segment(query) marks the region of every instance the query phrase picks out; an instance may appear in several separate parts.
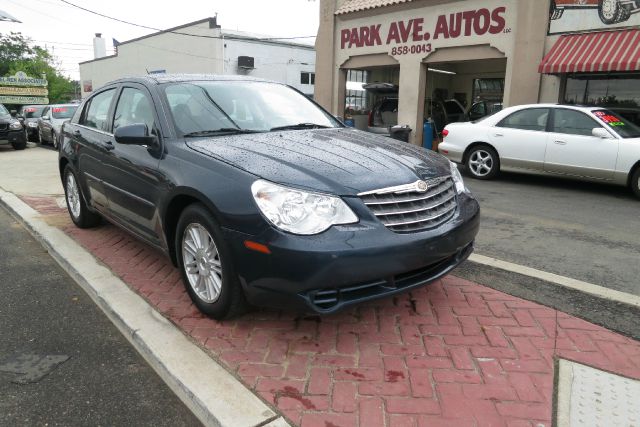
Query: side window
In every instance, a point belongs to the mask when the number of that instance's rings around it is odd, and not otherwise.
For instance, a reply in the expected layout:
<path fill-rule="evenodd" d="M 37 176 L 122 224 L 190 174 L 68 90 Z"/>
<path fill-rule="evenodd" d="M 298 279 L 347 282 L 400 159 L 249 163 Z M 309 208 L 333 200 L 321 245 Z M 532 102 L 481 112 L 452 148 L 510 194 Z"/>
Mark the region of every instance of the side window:
<path fill-rule="evenodd" d="M 141 90 L 133 88 L 125 87 L 121 94 L 115 112 L 113 127 L 114 131 L 119 127 L 133 124 L 146 123 L 150 133 L 154 128 L 154 116 L 152 106 L 149 100 Z"/>
<path fill-rule="evenodd" d="M 587 115 L 579 111 L 567 109 L 554 109 L 554 115 L 553 132 L 567 134 L 588 136 L 592 136 L 592 129 L 601 126 Z"/>
<path fill-rule="evenodd" d="M 109 131 L 109 125 L 108 114 L 111 101 L 115 93 L 115 89 L 110 89 L 96 95 L 90 99 L 87 107 L 85 107 L 85 112 L 84 117 L 81 121 L 82 125 L 104 131 Z"/>
<path fill-rule="evenodd" d="M 49 107 L 45 107 L 42 113 L 42 116 L 41 117 L 47 116 L 49 113 L 50 108 Z"/>
<path fill-rule="evenodd" d="M 539 131 L 545 131 L 549 114 L 549 110 L 545 108 L 535 108 L 531 109 L 526 109 L 518 111 L 508 116 L 496 125 L 499 127 L 511 128 L 524 130 Z"/>

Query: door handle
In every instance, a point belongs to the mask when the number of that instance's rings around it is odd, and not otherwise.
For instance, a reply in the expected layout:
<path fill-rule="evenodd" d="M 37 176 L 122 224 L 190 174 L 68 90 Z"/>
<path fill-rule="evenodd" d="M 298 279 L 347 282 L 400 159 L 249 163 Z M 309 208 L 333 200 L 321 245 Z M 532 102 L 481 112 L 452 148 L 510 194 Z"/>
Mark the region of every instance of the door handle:
<path fill-rule="evenodd" d="M 81 137 L 82 135 L 80 130 L 76 130 L 72 132 L 72 135 L 75 137 Z"/>
<path fill-rule="evenodd" d="M 504 135 L 501 133 L 495 133 L 494 136 L 498 137 L 502 137 Z"/>
<path fill-rule="evenodd" d="M 566 141 L 558 140 L 554 140 L 554 143 L 560 145 L 565 145 L 567 144 Z"/>
<path fill-rule="evenodd" d="M 106 141 L 101 144 L 101 145 L 106 151 L 110 151 L 114 149 L 115 148 L 113 144 L 109 141 Z"/>

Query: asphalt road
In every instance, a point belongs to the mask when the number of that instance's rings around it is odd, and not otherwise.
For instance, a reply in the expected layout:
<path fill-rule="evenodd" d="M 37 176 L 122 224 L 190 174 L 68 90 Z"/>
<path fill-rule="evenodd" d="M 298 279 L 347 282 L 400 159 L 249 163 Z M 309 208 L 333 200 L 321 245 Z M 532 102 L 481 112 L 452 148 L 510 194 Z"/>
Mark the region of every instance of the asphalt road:
<path fill-rule="evenodd" d="M 479 181 L 466 176 L 464 181 L 481 203 L 482 212 L 481 229 L 476 242 L 476 253 L 577 279 L 640 296 L 640 200 L 634 198 L 627 188 L 601 184 L 596 184 L 557 178 L 503 173 L 498 179 L 490 181 Z"/>
<path fill-rule="evenodd" d="M 82 290 L 59 267 L 42 247 L 0 206 L 0 366 L 0 425 L 13 426 L 149 425 L 158 426 L 196 426 L 201 424 L 170 390 Z"/>

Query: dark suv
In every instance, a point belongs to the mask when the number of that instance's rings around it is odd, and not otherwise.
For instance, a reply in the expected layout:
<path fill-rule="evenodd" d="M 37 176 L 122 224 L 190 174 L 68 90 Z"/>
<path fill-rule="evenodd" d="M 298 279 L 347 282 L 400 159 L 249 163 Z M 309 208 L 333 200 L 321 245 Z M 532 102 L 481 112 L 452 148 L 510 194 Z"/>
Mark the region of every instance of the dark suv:
<path fill-rule="evenodd" d="M 11 144 L 15 150 L 21 150 L 26 148 L 26 136 L 23 126 L 19 120 L 12 117 L 10 112 L 0 103 L 0 145 Z"/>
<path fill-rule="evenodd" d="M 470 255 L 479 226 L 479 205 L 466 188 L 455 165 L 437 153 L 346 127 L 301 93 L 283 84 L 236 76 L 180 76 L 162 75 L 115 81 L 92 93 L 63 128 L 59 167 L 70 215 L 77 227 L 97 226 L 102 216 L 167 254 L 180 270 L 188 293 L 200 311 L 219 319 L 242 312 L 245 303 L 328 313 L 352 304 L 398 293 L 426 284 L 448 273 Z"/>

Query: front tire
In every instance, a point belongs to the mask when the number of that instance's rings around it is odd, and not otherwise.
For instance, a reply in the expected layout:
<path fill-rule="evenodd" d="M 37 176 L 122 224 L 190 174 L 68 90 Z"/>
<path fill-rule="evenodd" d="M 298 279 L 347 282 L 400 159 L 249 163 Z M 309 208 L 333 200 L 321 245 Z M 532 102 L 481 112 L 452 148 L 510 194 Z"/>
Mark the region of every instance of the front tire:
<path fill-rule="evenodd" d="M 630 15 L 630 10 L 622 5 L 621 5 L 619 0 L 601 0 L 598 4 L 598 13 L 601 20 L 605 25 L 610 25 L 618 23 L 623 22 L 629 19 Z"/>
<path fill-rule="evenodd" d="M 101 217 L 95 213 L 90 211 L 86 204 L 75 174 L 69 165 L 66 165 L 64 172 L 64 181 L 65 199 L 70 216 L 75 225 L 80 228 L 89 228 L 97 226 L 101 221 Z"/>
<path fill-rule="evenodd" d="M 58 141 L 56 133 L 53 130 L 51 134 L 52 138 L 52 142 L 53 146 L 57 151 L 58 149 Z"/>
<path fill-rule="evenodd" d="M 498 175 L 500 167 L 499 162 L 499 156 L 495 150 L 487 145 L 478 145 L 471 149 L 467 156 L 465 164 L 466 170 L 473 178 L 485 180 L 493 179 Z"/>
<path fill-rule="evenodd" d="M 631 177 L 630 184 L 631 189 L 635 196 L 640 199 L 640 167 L 638 167 L 632 175 Z"/>
<path fill-rule="evenodd" d="M 206 315 L 219 320 L 230 318 L 246 312 L 247 305 L 242 288 L 238 280 L 230 250 L 223 237 L 220 228 L 214 221 L 211 214 L 203 205 L 197 203 L 188 206 L 182 213 L 178 222 L 175 245 L 178 263 L 186 290 L 197 308 Z"/>

